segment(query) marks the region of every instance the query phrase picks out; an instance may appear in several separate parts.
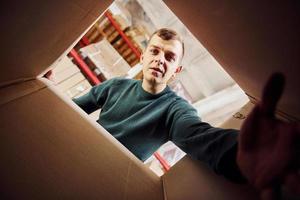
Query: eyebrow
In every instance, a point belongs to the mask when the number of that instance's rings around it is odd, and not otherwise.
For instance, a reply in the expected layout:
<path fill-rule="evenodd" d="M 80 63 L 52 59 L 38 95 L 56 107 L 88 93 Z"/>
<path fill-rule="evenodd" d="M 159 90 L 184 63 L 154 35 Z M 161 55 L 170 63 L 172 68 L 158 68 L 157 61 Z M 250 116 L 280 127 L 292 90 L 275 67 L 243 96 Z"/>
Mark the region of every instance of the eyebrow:
<path fill-rule="evenodd" d="M 166 52 L 171 54 L 172 56 L 177 57 L 177 56 L 174 52 L 167 50 Z M 149 46 L 152 47 L 159 49 L 163 49 L 161 47 L 154 45 Z"/>
<path fill-rule="evenodd" d="M 155 45 L 152 45 L 150 46 L 155 48 L 162 49 L 160 47 Z"/>

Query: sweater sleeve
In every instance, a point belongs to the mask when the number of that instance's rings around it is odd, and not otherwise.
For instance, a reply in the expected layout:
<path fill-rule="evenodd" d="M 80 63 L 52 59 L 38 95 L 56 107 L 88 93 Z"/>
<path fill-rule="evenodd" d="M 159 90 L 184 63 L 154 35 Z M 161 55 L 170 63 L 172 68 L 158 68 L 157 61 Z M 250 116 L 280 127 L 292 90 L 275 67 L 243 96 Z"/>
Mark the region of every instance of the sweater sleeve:
<path fill-rule="evenodd" d="M 92 87 L 90 91 L 86 94 L 80 97 L 72 99 L 73 101 L 87 113 L 89 114 L 101 108 L 104 103 L 106 100 L 108 93 L 109 88 L 110 88 L 114 81 L 115 80 L 111 79 L 104 82 L 99 85 Z"/>
<path fill-rule="evenodd" d="M 245 182 L 245 180 L 242 176 L 236 163 L 237 142 L 238 131 L 233 129 L 222 129 L 213 127 L 207 123 L 202 122 L 196 111 L 189 103 L 182 100 L 171 105 L 167 122 L 170 127 L 170 139 L 180 148 L 192 157 L 205 163 L 218 174 L 220 174 L 233 181 L 238 182 Z"/>

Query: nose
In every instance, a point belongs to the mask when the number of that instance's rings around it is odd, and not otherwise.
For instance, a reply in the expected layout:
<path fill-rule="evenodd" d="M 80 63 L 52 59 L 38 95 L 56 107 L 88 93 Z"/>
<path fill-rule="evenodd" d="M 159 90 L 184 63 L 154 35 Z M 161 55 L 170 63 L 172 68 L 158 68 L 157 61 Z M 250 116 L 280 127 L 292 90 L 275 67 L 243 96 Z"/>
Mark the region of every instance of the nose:
<path fill-rule="evenodd" d="M 155 62 L 159 64 L 157 65 L 163 65 L 164 61 L 164 57 L 163 53 L 161 53 L 157 55 L 155 59 Z"/>
<path fill-rule="evenodd" d="M 167 69 L 167 66 L 166 65 L 164 52 L 158 52 L 160 53 L 156 55 L 154 59 L 154 62 L 157 63 L 157 66 L 162 69 L 163 69 L 164 72 L 162 73 L 165 73 Z"/>
<path fill-rule="evenodd" d="M 159 64 L 157 65 L 163 65 L 163 63 L 160 59 L 156 59 L 155 62 Z"/>

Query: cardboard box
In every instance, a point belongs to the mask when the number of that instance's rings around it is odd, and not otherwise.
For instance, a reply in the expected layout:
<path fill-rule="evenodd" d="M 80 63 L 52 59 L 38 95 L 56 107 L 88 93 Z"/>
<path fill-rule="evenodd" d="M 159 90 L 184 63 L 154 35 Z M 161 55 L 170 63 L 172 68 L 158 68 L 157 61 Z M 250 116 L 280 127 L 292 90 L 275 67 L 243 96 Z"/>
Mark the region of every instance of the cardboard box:
<path fill-rule="evenodd" d="M 74 98 L 76 96 L 81 96 L 87 92 L 85 91 L 89 91 L 92 87 L 90 83 L 86 80 L 82 81 L 66 91 L 65 93 L 71 98 Z"/>
<path fill-rule="evenodd" d="M 256 194 L 248 188 L 233 184 L 207 170 L 202 163 L 193 161 L 187 157 L 178 163 L 168 173 L 161 177 L 155 175 L 107 132 L 60 92 L 49 81 L 38 77 L 61 57 L 65 55 L 92 24 L 101 12 L 105 10 L 112 1 L 100 1 L 92 0 L 88 2 L 80 0 L 55 2 L 47 0 L 41 4 L 31 0 L 15 4 L 8 2 L 1 6 L 3 25 L 1 35 L 5 39 L 4 43 L 9 42 L 4 53 L 1 53 L 2 66 L 0 70 L 0 111 L 1 115 L 0 124 L 0 186 L 0 199 L 7 199 L 137 199 L 150 200 L 201 199 L 257 199 Z M 258 100 L 261 89 L 268 75 L 274 71 L 283 71 L 287 78 L 287 89 L 280 104 L 280 111 L 291 119 L 299 119 L 299 72 L 299 57 L 294 57 L 299 52 L 299 45 L 292 41 L 298 41 L 300 23 L 295 16 L 296 8 L 291 1 L 282 2 L 279 7 L 262 3 L 250 2 L 212 1 L 167 1 L 166 2 L 198 38 L 250 96 Z M 15 34 L 22 34 L 22 40 L 17 40 Z M 290 23 L 283 23 L 282 16 Z M 254 16 L 252 8 L 256 11 Z M 41 37 L 43 42 L 38 42 Z"/>
<path fill-rule="evenodd" d="M 130 70 L 130 66 L 129 65 L 120 55 L 109 42 L 105 39 L 104 39 L 99 42 L 94 44 L 90 44 L 90 45 L 83 48 L 80 51 L 89 58 L 98 69 L 99 69 L 106 79 L 110 79 L 115 77 L 126 76 L 128 71 Z"/>
<path fill-rule="evenodd" d="M 83 76 L 81 72 L 78 72 L 76 73 L 67 79 L 62 82 L 58 84 L 57 83 L 57 88 L 60 90 L 64 92 L 70 89 L 85 80 L 86 80 L 84 76 Z"/>
<path fill-rule="evenodd" d="M 73 63 L 69 57 L 65 56 L 66 57 L 63 57 L 61 61 L 54 67 L 53 71 L 55 82 L 59 84 L 60 83 L 64 81 L 72 76 L 77 73 L 80 72 L 80 69 Z"/>

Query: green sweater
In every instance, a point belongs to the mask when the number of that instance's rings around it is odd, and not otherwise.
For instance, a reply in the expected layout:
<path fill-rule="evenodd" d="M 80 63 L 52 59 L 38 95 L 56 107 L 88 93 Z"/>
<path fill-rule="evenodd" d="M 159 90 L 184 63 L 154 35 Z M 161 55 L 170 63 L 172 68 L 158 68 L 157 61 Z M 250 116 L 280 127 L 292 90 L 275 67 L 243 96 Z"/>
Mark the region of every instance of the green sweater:
<path fill-rule="evenodd" d="M 90 92 L 85 95 L 74 100 L 75 103 L 88 113 L 90 113 L 100 108 L 102 109 L 99 118 L 97 122 L 101 125 L 125 146 L 134 154 L 143 161 L 153 154 L 161 145 L 170 140 L 174 142 L 179 147 L 194 158 L 203 161 L 218 173 L 224 173 L 221 164 L 221 160 L 227 156 L 224 155 L 236 146 L 237 131 L 229 129 L 226 130 L 212 127 L 208 123 L 202 122 L 198 116 L 197 111 L 185 100 L 178 96 L 167 86 L 161 93 L 154 95 L 147 92 L 142 88 L 141 81 L 126 79 L 115 78 L 104 82 L 101 84 L 92 88 Z M 235 156 L 230 155 L 233 159 L 233 164 L 235 164 L 234 160 Z M 227 163 L 224 159 L 222 163 Z"/>

